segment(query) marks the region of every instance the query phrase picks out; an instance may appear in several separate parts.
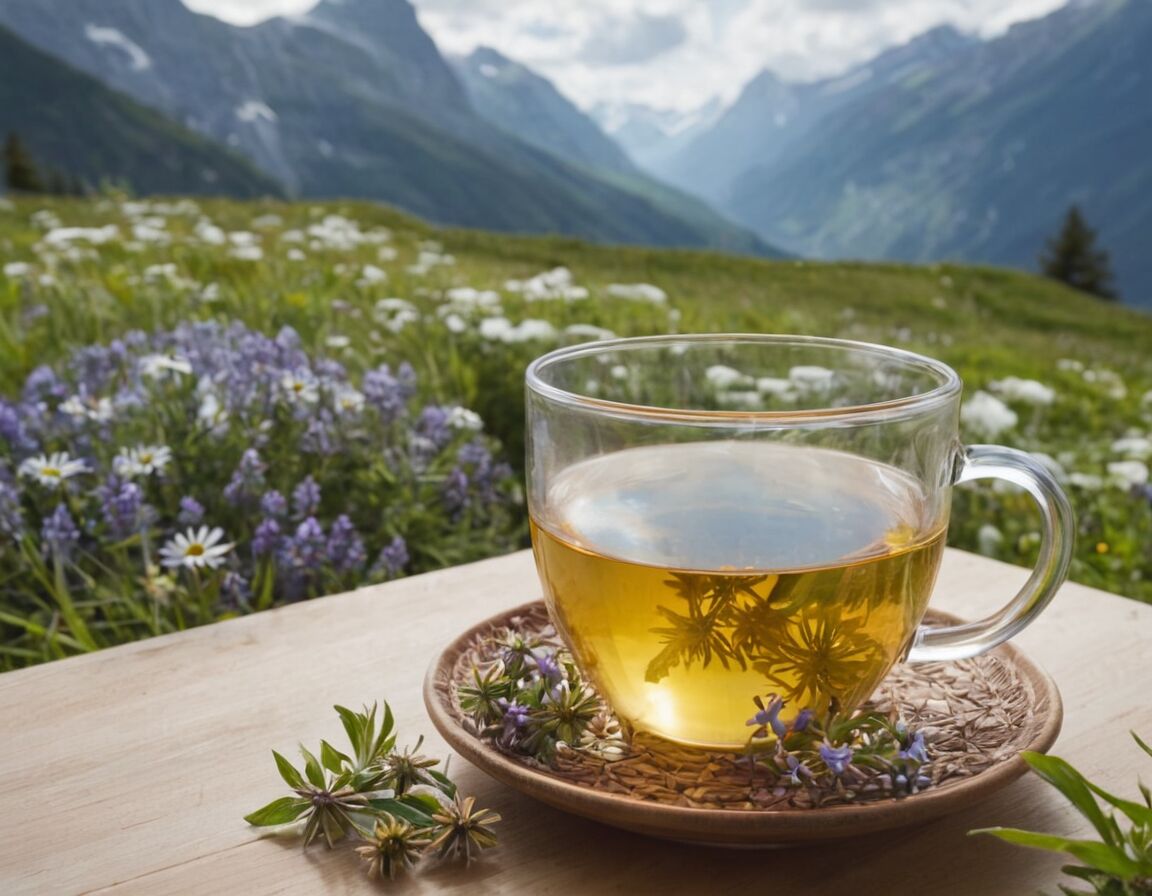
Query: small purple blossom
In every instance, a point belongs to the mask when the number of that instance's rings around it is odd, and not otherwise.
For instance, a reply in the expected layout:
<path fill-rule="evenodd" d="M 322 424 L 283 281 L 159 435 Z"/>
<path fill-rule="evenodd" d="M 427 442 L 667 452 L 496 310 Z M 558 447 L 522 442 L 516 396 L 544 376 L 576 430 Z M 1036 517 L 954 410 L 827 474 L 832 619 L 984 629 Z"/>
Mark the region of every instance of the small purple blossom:
<path fill-rule="evenodd" d="M 825 741 L 819 746 L 819 755 L 831 772 L 838 777 L 844 775 L 851 764 L 854 754 L 851 745 L 835 746 Z"/>
<path fill-rule="evenodd" d="M 385 364 L 366 373 L 362 380 L 361 389 L 368 404 L 374 407 L 384 422 L 389 423 L 399 418 L 405 411 L 407 403 L 413 392 L 414 375 L 406 380 L 403 373 L 412 371 L 410 367 L 403 365 L 398 375 L 393 375 L 389 366 Z"/>
<path fill-rule="evenodd" d="M 456 466 L 445 479 L 441 487 L 441 496 L 445 509 L 454 516 L 458 515 L 469 505 L 469 479 L 466 473 Z"/>
<path fill-rule="evenodd" d="M 264 488 L 264 479 L 267 468 L 256 449 L 249 448 L 245 451 L 240 461 L 224 491 L 224 498 L 233 505 L 241 505 L 247 503 Z"/>
<path fill-rule="evenodd" d="M 775 694 L 769 696 L 767 706 L 759 697 L 753 698 L 759 710 L 753 717 L 746 722 L 746 726 L 755 726 L 759 729 L 753 733 L 752 737 L 766 737 L 769 727 L 778 738 L 782 738 L 787 732 L 787 726 L 778 716 L 784 705 L 784 701 Z"/>
<path fill-rule="evenodd" d="M 374 577 L 390 579 L 398 577 L 403 571 L 410 559 L 408 550 L 405 540 L 397 534 L 390 543 L 382 549 L 370 572 Z"/>
<path fill-rule="evenodd" d="M 202 522 L 205 511 L 204 507 L 194 498 L 190 496 L 183 496 L 180 501 L 177 520 L 179 524 L 190 527 L 198 525 Z"/>
<path fill-rule="evenodd" d="M 292 494 L 293 507 L 295 518 L 303 518 L 313 516 L 318 512 L 321 499 L 321 491 L 319 486 L 310 474 L 297 485 Z"/>
<path fill-rule="evenodd" d="M 41 532 L 42 544 L 45 554 L 54 556 L 61 561 L 69 559 L 73 548 L 79 540 L 80 533 L 74 521 L 65 504 L 59 503 L 51 515 L 44 520 Z"/>
<path fill-rule="evenodd" d="M 282 519 L 287 515 L 288 509 L 287 501 L 279 491 L 273 489 L 265 493 L 261 499 L 260 506 L 262 513 L 267 517 L 278 519 Z"/>
<path fill-rule="evenodd" d="M 503 712 L 503 729 L 500 741 L 506 745 L 513 743 L 518 734 L 526 728 L 529 722 L 530 708 L 513 700 L 509 701 L 505 698 L 499 698 L 496 703 Z"/>
<path fill-rule="evenodd" d="M 920 731 L 916 731 L 907 747 L 899 750 L 897 754 L 898 758 L 909 760 L 922 765 L 928 761 L 928 757 L 923 733 Z"/>
<path fill-rule="evenodd" d="M 802 732 L 806 730 L 808 726 L 814 718 L 814 714 L 811 709 L 805 708 L 797 715 L 791 726 L 792 730 L 796 732 Z"/>
<path fill-rule="evenodd" d="M 19 491 L 15 486 L 0 479 L 0 535 L 13 540 L 22 537 L 24 530 L 24 523 Z"/>
<path fill-rule="evenodd" d="M 801 786 L 806 780 L 811 780 L 814 776 L 811 770 L 793 754 L 782 750 L 776 756 L 777 765 L 781 772 L 779 780 L 781 785 Z M 776 789 L 777 796 L 784 792 L 784 787 Z"/>
<path fill-rule="evenodd" d="M 258 558 L 268 556 L 278 551 L 281 543 L 281 529 L 279 524 L 275 519 L 267 518 L 259 523 L 253 535 L 251 546 L 253 555 Z"/>
<path fill-rule="evenodd" d="M 532 651 L 529 657 L 537 672 L 549 685 L 558 685 L 563 678 L 563 673 L 554 653 L 546 650 Z"/>
<path fill-rule="evenodd" d="M 295 533 L 280 547 L 280 558 L 285 567 L 300 572 L 312 572 L 318 570 L 324 562 L 326 543 L 323 529 L 315 517 L 309 516 L 298 525 Z"/>
<path fill-rule="evenodd" d="M 349 517 L 342 514 L 334 521 L 330 530 L 326 551 L 329 563 L 339 572 L 348 572 L 362 569 L 367 559 L 364 543 Z"/>
<path fill-rule="evenodd" d="M 103 510 L 104 520 L 114 538 L 125 538 L 138 531 L 143 521 L 143 492 L 135 482 L 123 482 L 117 488 L 109 489 Z"/>

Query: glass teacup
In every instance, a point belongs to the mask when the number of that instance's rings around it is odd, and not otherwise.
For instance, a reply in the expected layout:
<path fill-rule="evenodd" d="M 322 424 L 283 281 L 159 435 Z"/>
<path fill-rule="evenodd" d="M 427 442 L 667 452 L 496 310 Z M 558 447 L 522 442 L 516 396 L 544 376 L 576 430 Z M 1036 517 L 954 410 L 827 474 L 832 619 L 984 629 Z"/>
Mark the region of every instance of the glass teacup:
<path fill-rule="evenodd" d="M 697 335 L 613 340 L 560 349 L 533 362 L 527 373 L 528 496 L 535 556 L 550 614 L 579 664 L 622 719 L 639 729 L 679 742 L 735 750 L 746 744 L 755 698 L 778 697 L 786 702 L 782 715 L 846 713 L 863 703 L 896 662 L 958 659 L 984 652 L 1018 632 L 1046 606 L 1067 574 L 1074 530 L 1068 501 L 1046 469 L 1026 453 L 998 446 L 962 446 L 957 436 L 961 383 L 955 371 L 937 361 L 894 348 L 826 338 L 758 335 Z M 1041 508 L 1044 530 L 1038 565 L 1023 589 L 998 613 L 980 622 L 936 627 L 921 625 L 944 549 L 952 484 L 992 476 L 1026 488 Z"/>

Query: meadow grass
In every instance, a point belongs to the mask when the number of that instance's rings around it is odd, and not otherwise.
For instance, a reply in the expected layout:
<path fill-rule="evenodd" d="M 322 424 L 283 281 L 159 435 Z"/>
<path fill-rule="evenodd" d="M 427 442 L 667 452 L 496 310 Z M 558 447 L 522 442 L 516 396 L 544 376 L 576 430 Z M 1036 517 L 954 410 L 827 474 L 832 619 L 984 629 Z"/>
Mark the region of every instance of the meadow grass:
<path fill-rule="evenodd" d="M 1152 317 L 1098 301 L 1020 271 L 946 264 L 922 266 L 756 260 L 699 252 L 599 246 L 559 237 L 532 238 L 434 228 L 375 204 L 163 200 L 138 202 L 108 197 L 91 200 L 21 200 L 0 204 L 0 395 L 14 405 L 39 366 L 63 370 L 84 346 L 107 345 L 129 333 L 171 333 L 192 321 L 235 323 L 271 337 L 290 327 L 307 365 L 337 364 L 350 385 L 374 369 L 412 366 L 409 439 L 421 429 L 420 407 L 461 408 L 476 412 L 514 470 L 523 468 L 523 367 L 546 350 L 607 330 L 622 337 L 667 332 L 780 332 L 832 335 L 896 345 L 941 358 L 961 372 L 969 398 L 982 390 L 998 414 L 975 409 L 966 416 L 966 441 L 995 441 L 1042 454 L 1070 493 L 1080 521 L 1073 579 L 1142 600 L 1152 600 L 1152 511 L 1146 465 L 1152 450 Z M 1023 494 L 980 486 L 957 490 L 950 543 L 1026 565 L 1036 553 L 1038 516 Z M 38 629 L 69 629 L 55 605 L 13 597 L 52 578 L 45 548 L 1 546 L 0 639 L 21 643 L 21 662 L 43 658 L 12 625 L 12 617 L 35 615 Z M 419 561 L 394 571 L 401 574 L 524 544 L 524 507 L 518 503 L 504 520 L 486 519 L 463 550 L 438 551 L 436 540 L 454 538 L 447 523 L 394 525 L 389 537 L 405 536 Z M 0 482 L 29 490 L 18 474 L 22 450 L 0 434 Z M 158 497 L 151 535 L 158 544 L 176 532 L 175 504 L 165 512 Z M 50 506 L 24 506 L 26 528 L 41 539 Z M 60 395 L 33 408 L 25 400 L 22 413 L 60 414 Z M 233 517 L 231 538 L 249 538 L 257 522 Z M 327 517 L 334 518 L 343 497 L 326 484 Z M 429 493 L 409 488 L 407 500 L 428 502 Z M 357 582 L 351 573 L 326 581 L 346 587 Z M 611 285 L 649 284 L 657 289 L 610 290 Z M 451 475 L 452 459 L 447 454 L 440 477 Z M 208 607 L 198 622 L 225 613 Z M 214 474 L 226 481 L 232 460 Z M 156 439 L 145 425 L 134 437 Z M 191 382 L 180 401 L 196 399 Z M 243 451 L 239 435 L 227 450 Z"/>

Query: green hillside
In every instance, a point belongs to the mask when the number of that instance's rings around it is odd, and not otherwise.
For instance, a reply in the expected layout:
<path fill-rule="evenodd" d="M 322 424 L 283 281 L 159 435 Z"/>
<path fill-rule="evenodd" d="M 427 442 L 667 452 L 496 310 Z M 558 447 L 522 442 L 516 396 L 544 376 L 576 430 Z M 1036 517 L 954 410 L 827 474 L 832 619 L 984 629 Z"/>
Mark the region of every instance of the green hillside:
<path fill-rule="evenodd" d="M 39 162 L 94 185 L 109 181 L 128 185 L 139 194 L 176 193 L 241 196 L 282 195 L 281 187 L 240 156 L 196 134 L 28 44 L 6 29 L 0 26 L 0 59 L 4 60 L 4 77 L 0 79 L 0 134 L 18 132 Z"/>
<path fill-rule="evenodd" d="M 523 465 L 523 367 L 553 347 L 607 335 L 740 331 L 826 334 L 904 346 L 951 362 L 965 378 L 966 396 L 999 403 L 999 428 L 990 433 L 969 416 L 963 436 L 967 442 L 999 442 L 1043 454 L 1070 494 L 1080 520 L 1074 579 L 1143 600 L 1152 600 L 1152 495 L 1147 480 L 1152 451 L 1152 317 L 1097 301 L 1027 274 L 993 268 L 819 263 L 747 259 L 701 252 L 603 247 L 569 239 L 512 237 L 477 231 L 438 230 L 381 206 L 364 204 L 59 201 L 0 201 L 0 530 L 46 533 L 55 498 L 18 467 L 34 454 L 65 450 L 96 460 L 92 472 L 77 476 L 69 507 L 89 514 L 86 539 L 102 535 L 116 506 L 88 480 L 128 445 L 169 446 L 173 455 L 165 477 L 148 481 L 153 545 L 175 536 L 175 501 L 195 495 L 236 545 L 236 562 L 251 562 L 261 509 L 220 498 L 244 451 L 257 449 L 268 463 L 248 474 L 288 496 L 305 475 L 324 479 L 325 527 L 338 512 L 352 514 L 373 551 L 402 535 L 407 549 L 364 571 L 272 587 L 266 565 L 251 573 L 251 598 L 199 605 L 199 615 L 166 622 L 132 596 L 142 585 L 171 590 L 171 582 L 141 578 L 136 541 L 115 542 L 90 574 L 98 581 L 123 568 L 107 599 L 129 603 L 121 623 L 99 601 L 82 605 L 105 627 L 89 631 L 96 646 L 148 633 L 482 556 L 524 543 L 524 509 L 490 488 L 499 470 L 472 446 L 467 474 L 425 467 L 420 452 L 443 432 L 444 405 L 475 410 L 513 468 Z M 955 493 L 950 543 L 1026 566 L 1034 558 L 1039 520 L 1028 499 L 1010 491 L 967 487 Z M 0 549 L 0 667 L 66 654 L 87 642 L 43 647 L 52 606 L 22 554 Z M 383 389 L 404 398 L 389 429 L 363 432 L 353 415 Z M 227 407 L 274 363 L 269 406 Z M 141 245 L 131 235 L 144 217 L 165 239 Z M 168 369 L 186 355 L 226 377 Z M 364 385 L 347 393 L 352 418 L 329 406 L 347 381 Z M 454 424 L 461 439 L 480 421 L 465 414 Z M 306 399 L 285 406 L 285 380 Z M 459 487 L 487 488 L 471 505 Z M 107 370 L 126 370 L 113 388 Z M 10 627 L 27 614 L 28 631 Z"/>

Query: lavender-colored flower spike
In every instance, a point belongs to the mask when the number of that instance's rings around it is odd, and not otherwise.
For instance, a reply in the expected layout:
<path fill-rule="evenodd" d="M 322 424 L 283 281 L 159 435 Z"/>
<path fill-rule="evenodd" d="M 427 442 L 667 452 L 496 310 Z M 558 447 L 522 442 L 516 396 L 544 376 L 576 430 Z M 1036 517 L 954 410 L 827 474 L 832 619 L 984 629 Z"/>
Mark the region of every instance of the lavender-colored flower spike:
<path fill-rule="evenodd" d="M 275 490 L 270 490 L 264 494 L 261 500 L 261 511 L 265 516 L 277 519 L 281 519 L 287 515 L 288 507 L 287 501 L 279 491 Z"/>
<path fill-rule="evenodd" d="M 402 573 L 410 558 L 405 540 L 400 536 L 395 536 L 390 544 L 382 549 L 371 571 L 373 576 L 391 579 L 397 577 Z"/>
<path fill-rule="evenodd" d="M 41 533 L 42 545 L 45 555 L 52 555 L 61 560 L 67 560 L 80 537 L 80 533 L 74 521 L 65 504 L 60 503 L 49 517 L 44 520 Z"/>
<path fill-rule="evenodd" d="M 268 518 L 261 521 L 255 530 L 251 544 L 252 553 L 256 557 L 263 557 L 271 555 L 279 550 L 281 543 L 281 527 L 275 519 Z"/>
<path fill-rule="evenodd" d="M 247 502 L 264 488 L 264 477 L 267 467 L 261 458 L 258 451 L 250 448 L 245 451 L 230 481 L 225 487 L 224 492 L 225 499 L 234 505 L 240 505 Z"/>
<path fill-rule="evenodd" d="M 137 531 L 142 522 L 142 504 L 143 494 L 139 486 L 133 482 L 124 482 L 108 496 L 104 508 L 104 520 L 114 537 L 125 538 Z"/>
<path fill-rule="evenodd" d="M 322 565 L 325 558 L 326 541 L 323 530 L 316 518 L 309 516 L 299 524 L 294 535 L 285 542 L 280 551 L 281 559 L 286 568 L 303 572 L 316 570 Z"/>
<path fill-rule="evenodd" d="M 20 538 L 24 532 L 24 523 L 20 500 L 20 493 L 15 486 L 0 479 L 0 535 L 13 540 Z"/>
<path fill-rule="evenodd" d="M 321 499 L 321 489 L 310 474 L 296 486 L 293 492 L 293 507 L 296 518 L 301 518 L 313 516 L 318 512 Z"/>
<path fill-rule="evenodd" d="M 205 511 L 203 506 L 194 498 L 190 496 L 186 496 L 180 499 L 179 511 L 177 519 L 180 524 L 186 526 L 194 526 L 200 524 L 203 519 Z"/>
<path fill-rule="evenodd" d="M 361 569 L 367 558 L 363 541 L 352 522 L 347 515 L 341 515 L 332 523 L 327 546 L 327 555 L 329 563 L 341 573 Z"/>
<path fill-rule="evenodd" d="M 456 515 L 466 508 L 469 502 L 469 479 L 466 473 L 457 466 L 447 476 L 441 488 L 442 499 L 445 507 L 451 514 Z"/>

